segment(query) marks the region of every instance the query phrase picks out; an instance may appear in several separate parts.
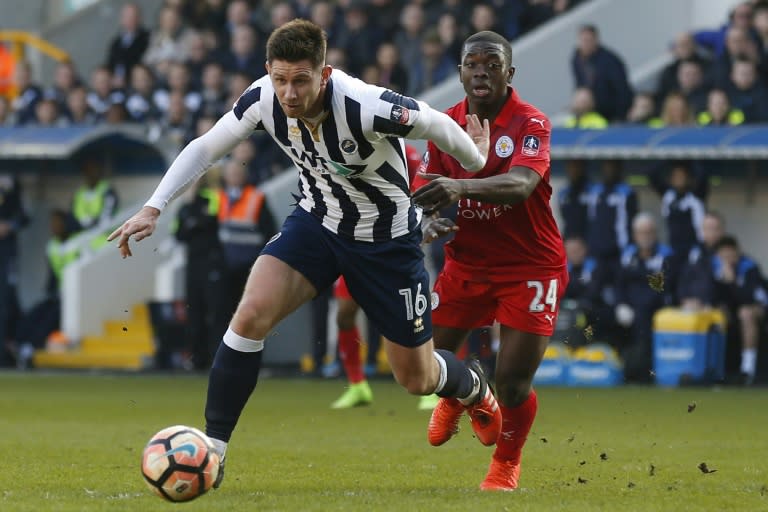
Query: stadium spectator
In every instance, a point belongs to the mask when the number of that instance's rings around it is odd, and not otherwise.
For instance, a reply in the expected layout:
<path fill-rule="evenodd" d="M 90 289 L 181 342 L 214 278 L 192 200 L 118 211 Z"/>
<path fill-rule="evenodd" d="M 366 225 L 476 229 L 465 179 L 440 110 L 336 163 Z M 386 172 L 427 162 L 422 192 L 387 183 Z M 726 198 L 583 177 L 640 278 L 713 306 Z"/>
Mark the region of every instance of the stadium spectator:
<path fill-rule="evenodd" d="M 329 48 L 339 46 L 339 38 L 341 30 L 336 6 L 328 1 L 317 1 L 312 4 L 309 19 L 323 29 L 327 35 L 327 44 Z"/>
<path fill-rule="evenodd" d="M 694 38 L 698 44 L 708 49 L 715 55 L 719 57 L 725 52 L 728 45 L 727 39 L 729 30 L 733 28 L 748 32 L 751 30 L 752 16 L 752 2 L 746 1 L 737 5 L 729 14 L 728 19 L 728 23 L 716 30 L 707 30 L 699 31 L 694 34 Z"/>
<path fill-rule="evenodd" d="M 399 18 L 404 3 L 400 0 L 369 0 L 367 10 L 370 18 L 377 26 L 381 33 L 381 37 L 386 41 L 392 41 L 399 26 Z M 438 2 L 427 6 L 430 8 L 441 7 Z M 442 5 L 451 1 L 449 0 L 443 0 Z"/>
<path fill-rule="evenodd" d="M 597 112 L 610 121 L 619 121 L 624 119 L 631 104 L 633 92 L 628 81 L 624 63 L 618 55 L 600 44 L 598 29 L 592 25 L 585 25 L 580 28 L 577 47 L 572 56 L 571 63 L 576 88 L 589 88 L 593 93 Z"/>
<path fill-rule="evenodd" d="M 32 82 L 32 72 L 30 64 L 26 61 L 19 61 L 16 66 L 15 73 L 15 82 L 18 93 L 12 103 L 16 123 L 22 125 L 33 121 L 35 117 L 35 106 L 43 98 L 42 91 L 40 86 Z"/>
<path fill-rule="evenodd" d="M 133 66 L 139 63 L 147 50 L 149 43 L 149 32 L 143 27 L 140 9 L 136 3 L 128 3 L 122 7 L 120 18 L 120 30 L 110 43 L 105 66 L 114 78 L 114 87 L 125 87 Z"/>
<path fill-rule="evenodd" d="M 743 112 L 745 123 L 756 123 L 768 120 L 768 89 L 759 82 L 757 69 L 753 62 L 745 59 L 739 59 L 734 62 L 731 71 L 730 82 L 726 89 L 731 103 L 733 107 Z"/>
<path fill-rule="evenodd" d="M 416 3 L 409 3 L 404 6 L 400 14 L 400 29 L 395 33 L 394 41 L 399 50 L 400 60 L 406 70 L 412 70 L 417 66 L 421 56 L 421 52 L 422 34 L 425 29 L 424 12 L 422 6 Z"/>
<path fill-rule="evenodd" d="M 627 123 L 637 125 L 646 125 L 650 127 L 659 127 L 661 124 L 661 120 L 655 116 L 656 107 L 653 95 L 646 92 L 636 93 L 633 99 L 632 105 L 627 115 Z"/>
<path fill-rule="evenodd" d="M 42 97 L 56 101 L 60 110 L 66 109 L 66 101 L 68 93 L 75 87 L 81 84 L 74 62 L 64 61 L 57 64 L 54 74 L 54 82 L 52 86 L 46 88 Z"/>
<path fill-rule="evenodd" d="M 726 234 L 717 243 L 713 266 L 716 283 L 716 303 L 722 305 L 729 314 L 729 324 L 738 329 L 742 347 L 740 368 L 744 384 L 753 384 L 756 372 L 758 344 L 768 299 L 764 278 L 759 267 L 752 258 L 742 253 L 737 238 Z"/>
<path fill-rule="evenodd" d="M 56 101 L 52 99 L 46 99 L 44 98 L 35 104 L 35 117 L 33 123 L 38 126 L 51 127 L 64 127 L 67 121 L 61 117 L 58 105 Z"/>
<path fill-rule="evenodd" d="M 27 225 L 28 219 L 23 206 L 21 184 L 16 176 L 7 172 L 0 174 L 0 367 L 10 365 L 11 359 L 6 344 L 6 338 L 11 320 L 11 316 L 17 306 L 16 288 L 12 283 L 17 257 L 17 233 Z"/>
<path fill-rule="evenodd" d="M 204 67 L 213 60 L 209 54 L 209 49 L 206 43 L 205 37 L 202 33 L 196 32 L 190 32 L 187 42 L 188 57 L 184 63 L 189 71 L 193 88 L 199 88 L 201 85 L 201 79 Z"/>
<path fill-rule="evenodd" d="M 589 209 L 593 196 L 592 183 L 588 176 L 587 161 L 583 160 L 569 160 L 564 163 L 567 180 L 566 186 L 561 189 L 558 195 L 558 205 L 562 222 L 561 231 L 564 239 L 573 238 L 586 239 L 587 234 Z"/>
<path fill-rule="evenodd" d="M 290 2 L 277 2 L 272 5 L 269 13 L 270 25 L 268 28 L 268 33 L 297 17 L 294 9 Z"/>
<path fill-rule="evenodd" d="M 179 148 L 193 138 L 193 127 L 194 117 L 186 105 L 184 94 L 178 91 L 172 91 L 168 97 L 168 106 L 167 110 L 161 119 L 160 125 L 162 133 L 167 137 Z"/>
<path fill-rule="evenodd" d="M 155 86 L 153 73 L 148 66 L 142 64 L 138 64 L 132 69 L 130 80 L 130 86 L 126 100 L 125 105 L 131 120 L 138 122 L 156 121 L 160 116 L 160 112 L 157 107 L 155 94 L 157 93 Z"/>
<path fill-rule="evenodd" d="M 680 126 L 688 126 L 694 124 L 695 119 L 691 108 L 683 95 L 677 92 L 671 92 L 664 100 L 662 106 L 658 125 L 659 127 Z"/>
<path fill-rule="evenodd" d="M 226 103 L 227 96 L 226 79 L 223 68 L 218 62 L 213 61 L 206 63 L 202 73 L 201 104 L 199 111 L 201 115 L 218 118 L 230 107 Z"/>
<path fill-rule="evenodd" d="M 211 32 L 218 33 L 226 28 L 227 20 L 226 14 L 227 8 L 227 0 L 196 0 L 194 1 L 183 2 L 181 9 L 182 16 L 188 22 L 191 27 L 201 32 Z"/>
<path fill-rule="evenodd" d="M 692 34 L 687 31 L 677 36 L 672 46 L 672 53 L 674 60 L 663 69 L 659 79 L 659 84 L 656 90 L 655 101 L 659 105 L 669 93 L 679 89 L 680 85 L 678 79 L 678 69 L 682 62 L 687 61 L 697 61 L 706 76 L 710 72 L 711 62 L 712 60 L 699 51 L 695 40 Z"/>
<path fill-rule="evenodd" d="M 221 332 L 226 331 L 229 311 L 226 303 L 221 297 L 228 297 L 226 277 L 226 268 L 222 249 L 218 236 L 218 217 L 220 206 L 220 188 L 218 182 L 218 173 L 213 170 L 200 179 L 194 186 L 188 200 L 180 209 L 177 215 L 175 238 L 186 246 L 185 286 L 188 318 L 186 329 L 188 345 L 192 352 L 192 361 L 195 369 L 201 370 L 209 368 L 213 356 L 220 341 Z"/>
<path fill-rule="evenodd" d="M 713 89 L 709 91 L 707 98 L 707 108 L 697 116 L 697 121 L 699 125 L 706 126 L 733 126 L 742 124 L 745 120 L 744 113 L 739 109 L 732 108 L 727 93 L 721 89 Z"/>
<path fill-rule="evenodd" d="M 587 232 L 587 241 L 589 248 L 589 254 L 597 259 L 599 264 L 606 269 L 613 269 L 618 262 L 621 255 L 631 241 L 631 223 L 638 210 L 638 203 L 636 191 L 623 180 L 622 162 L 618 160 L 607 160 L 601 163 L 601 182 L 595 184 L 592 188 L 592 194 L 589 211 L 589 222 Z"/>
<path fill-rule="evenodd" d="M 185 108 L 189 114 L 194 117 L 201 107 L 203 99 L 201 94 L 191 88 L 191 81 L 188 68 L 183 63 L 172 63 L 168 69 L 167 82 L 168 89 L 160 89 L 155 92 L 153 96 L 155 105 L 164 116 L 170 108 L 170 96 L 175 93 L 179 94 L 183 99 Z"/>
<path fill-rule="evenodd" d="M 648 174 L 652 188 L 659 194 L 661 201 L 661 215 L 666 224 L 668 244 L 673 251 L 679 267 L 684 262 L 692 248 L 701 242 L 701 227 L 706 211 L 706 201 L 708 193 L 708 177 L 702 172 L 696 172 L 693 162 L 683 161 L 674 161 L 669 168 L 665 167 L 659 167 Z"/>
<path fill-rule="evenodd" d="M 109 180 L 105 177 L 103 168 L 95 158 L 91 157 L 78 161 L 84 181 L 76 191 L 73 197 L 71 208 L 72 216 L 77 225 L 78 231 L 99 227 L 107 230 L 111 225 L 112 219 L 117 211 L 119 203 L 116 191 Z"/>
<path fill-rule="evenodd" d="M 758 44 L 758 48 L 762 55 L 764 56 L 768 55 L 768 2 L 761 1 L 756 3 L 754 7 L 752 29 L 753 27 Z"/>
<path fill-rule="evenodd" d="M 458 22 L 455 16 L 451 12 L 447 12 L 440 15 L 437 21 L 436 28 L 438 34 L 446 55 L 459 55 L 461 51 L 462 41 L 462 36 Z"/>
<path fill-rule="evenodd" d="M 275 221 L 266 203 L 266 196 L 254 185 L 247 184 L 248 174 L 246 168 L 238 161 L 232 159 L 225 163 L 223 178 L 224 186 L 219 195 L 220 207 L 218 216 L 219 224 L 219 237 L 225 257 L 227 272 L 227 288 L 230 294 L 227 298 L 227 318 L 231 317 L 236 308 L 243 291 L 251 267 L 264 246 L 277 230 Z"/>
<path fill-rule="evenodd" d="M 91 74 L 90 90 L 87 95 L 87 99 L 88 105 L 92 112 L 96 115 L 98 120 L 103 120 L 104 117 L 111 104 L 123 101 L 125 94 L 121 89 L 113 89 L 112 84 L 112 75 L 108 68 L 104 67 L 97 67 Z"/>
<path fill-rule="evenodd" d="M 690 311 L 696 311 L 708 306 L 715 306 L 713 263 L 717 245 L 725 233 L 725 220 L 719 212 L 710 211 L 705 214 L 700 226 L 701 242 L 695 245 L 687 254 L 687 259 L 681 269 L 676 288 L 677 300 L 681 308 Z"/>
<path fill-rule="evenodd" d="M 656 311 L 671 303 L 672 294 L 669 284 L 675 282 L 676 277 L 671 259 L 672 249 L 658 242 L 656 223 L 651 213 L 641 212 L 632 220 L 632 235 L 633 243 L 624 248 L 616 276 L 616 302 L 615 315 L 617 323 L 630 331 L 629 341 L 621 352 L 625 363 L 625 377 L 628 382 L 646 383 L 652 381 L 652 319 Z M 652 285 L 650 276 L 654 276 L 656 284 Z"/>
<path fill-rule="evenodd" d="M 591 89 L 584 87 L 580 87 L 575 90 L 572 96 L 570 108 L 570 114 L 566 119 L 564 125 L 567 128 L 596 129 L 603 129 L 608 127 L 608 122 L 595 108 L 595 102 L 593 93 Z"/>
<path fill-rule="evenodd" d="M 402 94 L 407 90 L 409 77 L 408 73 L 401 65 L 399 61 L 399 54 L 396 45 L 390 42 L 384 42 L 379 46 L 376 56 L 376 62 L 379 73 L 378 85 L 391 89 Z"/>
<path fill-rule="evenodd" d="M 566 253 L 569 279 L 561 307 L 565 307 L 565 300 L 572 300 L 572 312 L 585 317 L 585 323 L 580 325 L 578 329 L 569 329 L 568 345 L 577 345 L 580 339 L 582 343 L 590 340 L 585 338 L 583 330 L 586 326 L 592 326 L 592 336 L 598 339 L 606 339 L 612 327 L 612 304 L 607 303 L 604 296 L 611 295 L 607 290 L 613 286 L 607 279 L 610 273 L 600 266 L 596 259 L 588 255 L 588 248 L 584 239 L 578 236 L 565 237 L 564 244 Z"/>
<path fill-rule="evenodd" d="M 518 32 L 524 33 L 533 29 L 577 4 L 582 0 L 528 0 L 527 3 L 523 3 L 521 11 L 519 14 L 519 32 L 511 31 L 507 20 L 510 20 L 510 7 L 519 5 L 522 3 L 514 2 L 502 2 L 508 11 L 505 15 L 501 17 L 505 24 L 506 35 L 511 39 L 517 36 Z M 518 12 L 516 8 L 514 12 Z"/>
<path fill-rule="evenodd" d="M 95 124 L 97 120 L 95 115 L 91 110 L 87 101 L 87 89 L 82 86 L 77 86 L 70 90 L 67 96 L 65 116 L 69 124 L 76 125 L 90 125 Z"/>
<path fill-rule="evenodd" d="M 264 55 L 264 51 L 259 47 L 258 40 L 258 35 L 254 28 L 246 24 L 233 28 L 230 49 L 223 54 L 221 60 L 222 65 L 228 73 L 245 73 L 256 78 L 263 76 L 266 73 L 264 65 L 265 60 Z"/>
<path fill-rule="evenodd" d="M 421 45 L 421 57 L 416 66 L 410 70 L 409 77 L 409 95 L 413 96 L 425 90 L 438 84 L 456 74 L 457 66 L 457 62 L 450 56 L 446 54 L 436 29 L 430 29 L 424 34 Z"/>
<path fill-rule="evenodd" d="M 496 14 L 492 6 L 484 3 L 479 3 L 472 8 L 472 9 L 469 21 L 469 33 L 475 33 L 485 31 L 491 31 L 500 32 L 503 30 L 498 26 Z"/>
<path fill-rule="evenodd" d="M 329 47 L 327 52 L 326 59 L 326 64 L 330 65 L 332 68 L 336 69 L 347 70 L 347 58 L 346 53 L 342 48 L 337 48 Z"/>
<path fill-rule="evenodd" d="M 678 67 L 678 74 L 677 81 L 679 86 L 677 91 L 684 96 L 692 112 L 697 113 L 705 109 L 707 100 L 707 85 L 704 78 L 704 72 L 699 62 L 695 60 L 687 60 L 681 62 Z"/>
<path fill-rule="evenodd" d="M 381 32 L 375 24 L 368 18 L 366 1 L 353 0 L 344 12 L 344 22 L 338 38 L 338 45 L 345 51 L 347 59 L 346 63 L 348 72 L 353 75 L 360 76 L 365 66 L 375 61 L 377 48 L 382 42 Z"/>
<path fill-rule="evenodd" d="M 248 26 L 254 29 L 254 15 L 249 3 L 245 0 L 233 0 L 228 5 L 226 11 L 226 22 L 222 27 L 220 33 L 220 42 L 219 46 L 223 49 L 229 48 L 233 37 L 233 33 L 237 27 L 244 26 Z"/>
<path fill-rule="evenodd" d="M 55 208 L 50 215 L 50 237 L 46 246 L 46 253 L 48 268 L 48 276 L 44 298 L 33 306 L 21 318 L 17 327 L 15 335 L 17 347 L 17 367 L 23 369 L 28 367 L 35 350 L 44 348 L 46 340 L 52 333 L 60 328 L 60 321 L 61 301 L 60 296 L 61 282 L 65 268 L 79 257 L 79 251 L 76 245 L 67 243 L 73 233 L 70 226 L 68 212 Z"/>
<path fill-rule="evenodd" d="M 142 61 L 153 69 L 157 74 L 166 75 L 166 68 L 172 63 L 177 62 L 184 63 L 188 57 L 188 51 L 190 31 L 185 28 L 179 13 L 176 9 L 168 6 L 161 8 L 158 17 L 157 27 L 152 31 L 148 47 L 143 57 Z"/>
<path fill-rule="evenodd" d="M 738 60 L 746 60 L 751 62 L 756 66 L 760 66 L 761 62 L 761 57 L 756 42 L 752 39 L 748 30 L 737 28 L 731 28 L 727 30 L 725 52 L 718 56 L 714 64 L 714 79 L 715 85 L 721 87 L 727 84 L 732 75 L 733 65 Z"/>

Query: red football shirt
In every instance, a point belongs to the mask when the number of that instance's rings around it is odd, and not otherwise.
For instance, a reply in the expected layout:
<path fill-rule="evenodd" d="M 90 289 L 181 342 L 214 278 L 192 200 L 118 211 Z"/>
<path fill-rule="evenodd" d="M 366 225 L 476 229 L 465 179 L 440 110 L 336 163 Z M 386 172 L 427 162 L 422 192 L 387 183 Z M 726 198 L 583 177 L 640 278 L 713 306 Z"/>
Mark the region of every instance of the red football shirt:
<path fill-rule="evenodd" d="M 491 126 L 489 155 L 486 166 L 476 174 L 468 172 L 451 156 L 441 151 L 430 141 L 421 167 L 422 171 L 459 179 L 478 179 L 507 173 L 514 165 L 530 168 L 542 177 L 540 183 L 526 200 L 514 205 L 497 205 L 463 198 L 459 202 L 456 222 L 460 229 L 446 246 L 446 267 L 460 273 L 473 280 L 500 279 L 520 281 L 555 277 L 565 270 L 566 260 L 562 239 L 550 206 L 552 190 L 550 183 L 550 142 L 551 124 L 545 115 L 533 106 L 521 100 L 515 91 L 510 87 L 507 101 Z M 468 104 L 466 98 L 445 112 L 460 124 L 465 127 Z M 414 191 L 427 182 L 417 177 L 413 184 Z"/>

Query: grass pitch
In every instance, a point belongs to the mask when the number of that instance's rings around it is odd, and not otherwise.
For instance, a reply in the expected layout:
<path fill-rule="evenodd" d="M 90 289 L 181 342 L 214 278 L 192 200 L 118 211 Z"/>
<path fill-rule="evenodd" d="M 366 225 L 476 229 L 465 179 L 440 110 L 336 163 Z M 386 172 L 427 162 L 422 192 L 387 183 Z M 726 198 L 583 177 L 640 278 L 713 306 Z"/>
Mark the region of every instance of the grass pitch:
<path fill-rule="evenodd" d="M 540 412 L 525 450 L 521 489 L 516 493 L 488 494 L 477 491 L 492 452 L 473 439 L 467 419 L 459 436 L 443 447 L 433 448 L 425 442 L 428 413 L 415 410 L 417 401 L 389 381 L 374 381 L 375 405 L 367 408 L 332 412 L 327 406 L 342 389 L 342 381 L 262 380 L 244 413 L 229 452 L 227 474 L 222 488 L 188 504 L 168 504 L 151 494 L 140 476 L 139 461 L 143 446 L 154 432 L 173 423 L 201 426 L 206 384 L 203 377 L 63 375 L 10 374 L 0 374 L 0 511 L 153 511 L 158 510 L 353 511 L 540 511 L 544 510 L 599 511 L 768 510 L 768 393 L 764 390 L 673 390 L 629 388 L 607 390 L 539 389 Z M 697 468 L 704 461 L 709 474 Z"/>

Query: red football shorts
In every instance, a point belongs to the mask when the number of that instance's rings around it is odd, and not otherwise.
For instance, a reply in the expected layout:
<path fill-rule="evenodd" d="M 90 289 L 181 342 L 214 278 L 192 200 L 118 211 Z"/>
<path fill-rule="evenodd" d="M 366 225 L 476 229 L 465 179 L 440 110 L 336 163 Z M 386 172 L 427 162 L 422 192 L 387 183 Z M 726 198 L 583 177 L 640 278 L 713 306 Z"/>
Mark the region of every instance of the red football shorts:
<path fill-rule="evenodd" d="M 432 296 L 432 316 L 434 325 L 469 330 L 493 324 L 494 320 L 505 326 L 521 331 L 549 337 L 553 334 L 559 309 L 559 304 L 568 283 L 568 273 L 565 269 L 561 274 L 543 279 L 506 281 L 497 277 L 492 281 L 474 281 L 465 279 L 456 273 L 443 271 L 438 277 Z"/>
<path fill-rule="evenodd" d="M 342 299 L 353 300 L 353 299 L 344 279 L 342 275 L 336 282 L 334 286 L 334 297 L 338 299 Z"/>

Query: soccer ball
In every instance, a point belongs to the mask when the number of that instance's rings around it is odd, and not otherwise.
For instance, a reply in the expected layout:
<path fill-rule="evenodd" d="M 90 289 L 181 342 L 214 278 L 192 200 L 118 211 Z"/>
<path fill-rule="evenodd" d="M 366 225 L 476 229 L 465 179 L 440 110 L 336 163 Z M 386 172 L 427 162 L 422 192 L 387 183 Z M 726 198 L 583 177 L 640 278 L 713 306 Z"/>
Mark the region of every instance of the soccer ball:
<path fill-rule="evenodd" d="M 159 496 L 173 502 L 189 501 L 206 493 L 212 486 L 218 475 L 220 459 L 211 440 L 202 432 L 196 428 L 180 425 L 176 425 L 161 430 L 150 439 L 143 452 L 142 461 L 142 474 L 149 487 Z"/>

